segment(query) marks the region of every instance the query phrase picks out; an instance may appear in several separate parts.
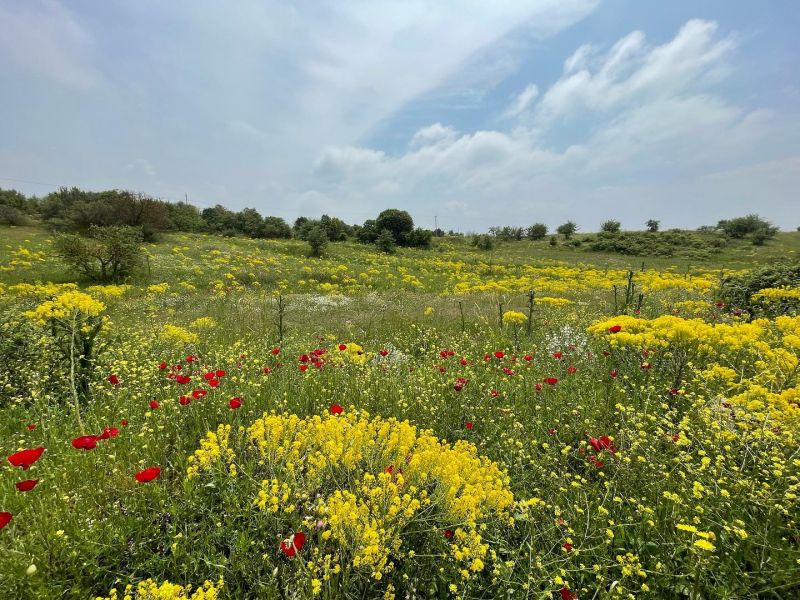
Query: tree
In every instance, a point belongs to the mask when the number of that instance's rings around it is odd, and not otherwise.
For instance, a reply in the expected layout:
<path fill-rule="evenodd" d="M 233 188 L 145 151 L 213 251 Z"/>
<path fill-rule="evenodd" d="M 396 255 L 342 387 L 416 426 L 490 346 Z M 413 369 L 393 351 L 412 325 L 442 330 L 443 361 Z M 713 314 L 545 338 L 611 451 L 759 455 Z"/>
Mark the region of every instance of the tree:
<path fill-rule="evenodd" d="M 374 243 L 377 239 L 381 231 L 377 227 L 376 220 L 370 219 L 366 221 L 356 234 L 358 240 L 363 243 Z"/>
<path fill-rule="evenodd" d="M 646 223 L 647 231 L 650 232 L 658 232 L 660 224 L 659 220 L 649 219 Z"/>
<path fill-rule="evenodd" d="M 432 231 L 420 228 L 418 228 L 406 235 L 406 245 L 410 247 L 422 248 L 426 248 L 430 247 L 431 242 L 433 235 Z"/>
<path fill-rule="evenodd" d="M 307 232 L 306 239 L 311 249 L 311 256 L 318 257 L 322 256 L 328 244 L 328 238 L 326 233 L 322 226 L 316 225 Z"/>
<path fill-rule="evenodd" d="M 578 228 L 576 224 L 572 221 L 568 221 L 557 228 L 557 233 L 563 235 L 565 239 L 569 240 L 576 232 Z"/>
<path fill-rule="evenodd" d="M 395 253 L 396 247 L 394 237 L 388 229 L 383 229 L 375 241 L 376 248 L 380 251 L 389 254 Z"/>
<path fill-rule="evenodd" d="M 486 234 L 481 234 L 474 237 L 471 242 L 473 246 L 481 250 L 487 251 L 494 249 L 495 243 L 493 236 Z"/>
<path fill-rule="evenodd" d="M 601 231 L 608 233 L 618 233 L 621 228 L 621 223 L 616 220 L 607 220 L 601 224 Z"/>
<path fill-rule="evenodd" d="M 547 224 L 539 223 L 535 223 L 527 228 L 526 233 L 527 238 L 534 241 L 543 239 L 547 236 L 548 230 Z"/>
<path fill-rule="evenodd" d="M 388 209 L 381 212 L 375 221 L 376 231 L 381 232 L 385 229 L 389 231 L 393 236 L 396 243 L 400 245 L 406 245 L 408 236 L 414 230 L 414 223 L 412 218 L 407 211 L 396 209 Z"/>
<path fill-rule="evenodd" d="M 264 218 L 263 221 L 257 233 L 256 237 L 270 239 L 278 239 L 282 238 L 287 239 L 292 237 L 292 230 L 285 220 L 279 217 L 269 216 Z"/>
<path fill-rule="evenodd" d="M 246 208 L 235 214 L 233 221 L 233 225 L 236 230 L 250 237 L 258 237 L 263 224 L 263 219 L 256 209 L 250 208 Z"/>
<path fill-rule="evenodd" d="M 198 232 L 206 229 L 206 223 L 202 217 L 197 207 L 185 202 L 179 202 L 175 203 L 167 203 L 167 207 L 169 223 L 170 228 L 179 231 Z"/>
<path fill-rule="evenodd" d="M 89 228 L 89 237 L 73 234 L 63 234 L 56 238 L 56 253 L 63 261 L 90 279 L 105 283 L 120 280 L 132 274 L 140 263 L 142 255 L 142 233 L 140 228 L 116 225 L 103 227 L 94 225 Z"/>

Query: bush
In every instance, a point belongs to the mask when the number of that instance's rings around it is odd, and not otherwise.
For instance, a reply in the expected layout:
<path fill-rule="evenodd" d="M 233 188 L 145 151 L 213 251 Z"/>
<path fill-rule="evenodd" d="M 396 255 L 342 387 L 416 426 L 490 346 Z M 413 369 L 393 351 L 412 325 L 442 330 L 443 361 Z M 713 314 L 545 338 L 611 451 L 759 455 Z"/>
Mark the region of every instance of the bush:
<path fill-rule="evenodd" d="M 14 207 L 0 204 L 0 225 L 7 225 L 20 226 L 27 223 L 27 219 L 23 213 L 18 209 Z"/>
<path fill-rule="evenodd" d="M 485 234 L 481 234 L 474 237 L 471 242 L 472 246 L 484 251 L 493 250 L 495 243 L 493 237 L 489 235 Z"/>
<path fill-rule="evenodd" d="M 396 243 L 402 245 L 407 245 L 407 239 L 414 229 L 414 223 L 412 218 L 407 211 L 396 209 L 388 209 L 381 212 L 375 221 L 375 226 L 377 233 L 387 229 L 392 234 Z"/>
<path fill-rule="evenodd" d="M 547 236 L 548 230 L 547 225 L 540 223 L 535 223 L 527 228 L 526 233 L 527 238 L 534 241 L 543 239 Z"/>
<path fill-rule="evenodd" d="M 396 246 L 394 238 L 392 234 L 388 229 L 381 230 L 381 232 L 375 242 L 376 248 L 380 251 L 389 254 L 393 254 L 396 250 Z"/>
<path fill-rule="evenodd" d="M 718 299 L 736 309 L 744 310 L 751 314 L 764 314 L 769 317 L 786 312 L 779 303 L 775 306 L 765 306 L 752 296 L 764 289 L 777 288 L 795 288 L 800 286 L 800 263 L 779 263 L 779 264 L 761 267 L 742 274 L 725 277 L 721 283 L 717 293 Z"/>
<path fill-rule="evenodd" d="M 757 233 L 762 245 L 764 240 L 774 237 L 779 230 L 769 222 L 761 218 L 756 214 L 751 214 L 746 216 L 727 220 L 718 221 L 717 228 L 723 231 L 727 237 L 737 239 L 741 239 L 749 235 Z"/>
<path fill-rule="evenodd" d="M 64 234 L 56 237 L 56 253 L 63 261 L 88 278 L 103 283 L 121 280 L 133 274 L 140 263 L 143 254 L 141 244 L 143 235 L 141 228 L 115 225 L 106 227 L 90 226 L 88 237 L 75 234 Z"/>
<path fill-rule="evenodd" d="M 311 256 L 316 257 L 322 256 L 328 244 L 328 238 L 326 232 L 321 226 L 318 225 L 311 228 L 306 235 L 306 239 L 311 249 Z"/>
<path fill-rule="evenodd" d="M 650 219 L 646 222 L 647 231 L 653 233 L 658 231 L 659 229 L 660 223 L 658 220 Z"/>
<path fill-rule="evenodd" d="M 417 228 L 406 236 L 406 245 L 410 247 L 422 248 L 426 248 L 430 247 L 431 242 L 433 235 L 433 231 Z"/>
<path fill-rule="evenodd" d="M 616 220 L 607 220 L 601 224 L 601 231 L 608 233 L 618 233 L 621 228 L 621 223 Z"/>

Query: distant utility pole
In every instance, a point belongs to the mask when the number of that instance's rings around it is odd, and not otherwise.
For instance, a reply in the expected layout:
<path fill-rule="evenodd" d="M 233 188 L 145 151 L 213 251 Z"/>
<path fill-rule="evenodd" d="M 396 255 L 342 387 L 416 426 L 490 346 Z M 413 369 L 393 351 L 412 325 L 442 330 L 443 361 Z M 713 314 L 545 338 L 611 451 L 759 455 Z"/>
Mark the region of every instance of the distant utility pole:
<path fill-rule="evenodd" d="M 188 193 L 185 192 L 185 201 L 187 205 L 188 203 Z"/>
<path fill-rule="evenodd" d="M 435 218 L 435 230 L 438 230 L 438 216 L 435 215 L 434 220 Z"/>

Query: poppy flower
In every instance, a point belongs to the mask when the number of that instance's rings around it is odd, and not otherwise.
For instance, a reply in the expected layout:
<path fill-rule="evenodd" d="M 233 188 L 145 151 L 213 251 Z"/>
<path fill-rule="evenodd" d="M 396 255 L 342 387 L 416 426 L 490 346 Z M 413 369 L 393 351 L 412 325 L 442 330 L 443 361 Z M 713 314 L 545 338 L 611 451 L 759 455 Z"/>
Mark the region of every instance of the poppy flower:
<path fill-rule="evenodd" d="M 617 450 L 609 436 L 604 435 L 596 438 L 589 436 L 589 443 L 595 451 L 599 453 L 603 450 L 607 450 L 615 454 Z"/>
<path fill-rule="evenodd" d="M 123 418 L 120 422 L 120 425 L 124 427 L 127 427 L 129 423 L 128 424 L 128 420 L 124 419 Z"/>
<path fill-rule="evenodd" d="M 341 414 L 343 411 L 343 407 L 338 404 L 334 404 L 330 406 L 329 410 L 331 414 L 336 415 Z"/>
<path fill-rule="evenodd" d="M 26 470 L 40 458 L 45 449 L 44 447 L 38 447 L 38 448 L 22 450 L 11 455 L 7 458 L 8 462 L 15 467 L 20 467 L 24 470 Z"/>
<path fill-rule="evenodd" d="M 107 381 L 112 385 L 114 386 L 118 386 L 120 384 L 120 380 L 116 374 L 111 374 L 111 375 L 107 377 Z"/>
<path fill-rule="evenodd" d="M 26 426 L 27 430 L 32 431 L 36 429 L 37 425 L 34 423 L 30 424 L 29 424 Z"/>
<path fill-rule="evenodd" d="M 504 373 L 509 376 L 513 376 L 514 375 L 514 371 L 511 369 L 507 367 L 504 367 L 503 370 Z"/>
<path fill-rule="evenodd" d="M 505 357 L 505 353 L 502 351 L 495 351 L 494 354 L 495 358 L 501 359 Z"/>
<path fill-rule="evenodd" d="M 13 517 L 13 515 L 9 512 L 0 512 L 0 531 L 9 524 Z"/>
<path fill-rule="evenodd" d="M 557 429 L 553 428 L 549 428 L 547 431 L 547 432 L 549 436 L 553 436 L 557 433 Z"/>
<path fill-rule="evenodd" d="M 302 372 L 306 372 L 308 369 L 308 365 L 306 364 L 303 364 L 299 365 L 299 370 Z"/>
<path fill-rule="evenodd" d="M 204 374 L 204 379 L 208 381 L 212 380 L 215 376 L 214 372 L 208 372 Z"/>
<path fill-rule="evenodd" d="M 573 549 L 573 545 L 570 543 L 569 542 L 565 542 L 562 546 L 563 547 L 565 551 L 569 552 Z"/>
<path fill-rule="evenodd" d="M 88 451 L 93 449 L 97 446 L 98 437 L 96 436 L 86 435 L 88 436 L 80 436 L 72 440 L 71 443 L 74 448 Z"/>
<path fill-rule="evenodd" d="M 341 351 L 343 351 L 347 349 L 347 348 L 346 344 L 341 343 L 338 345 L 338 349 Z"/>
<path fill-rule="evenodd" d="M 241 398 L 237 397 L 235 397 L 230 399 L 229 403 L 229 407 L 232 409 L 237 409 L 241 407 L 242 403 Z"/>
<path fill-rule="evenodd" d="M 29 480 L 22 481 L 15 484 L 16 489 L 21 492 L 27 492 L 34 489 L 40 480 L 34 479 Z"/>
<path fill-rule="evenodd" d="M 215 388 L 219 386 L 220 382 L 220 380 L 218 379 L 211 379 L 209 382 L 210 387 Z"/>
<path fill-rule="evenodd" d="M 200 389 L 192 391 L 192 395 L 195 399 L 199 399 L 207 395 L 207 391 L 205 390 Z"/>
<path fill-rule="evenodd" d="M 535 389 L 538 393 L 539 392 L 541 391 L 543 387 L 541 383 L 536 383 L 535 385 Z"/>
<path fill-rule="evenodd" d="M 474 426 L 473 422 L 469 421 L 468 420 L 465 424 L 465 428 L 468 430 L 472 430 Z"/>
<path fill-rule="evenodd" d="M 273 355 L 277 355 L 280 353 L 281 349 L 276 347 L 271 350 L 271 354 Z"/>
<path fill-rule="evenodd" d="M 468 363 L 469 362 L 465 359 L 463 358 L 459 360 L 459 362 L 462 366 L 466 366 Z"/>
<path fill-rule="evenodd" d="M 556 359 L 561 359 L 563 355 L 561 352 L 556 352 L 552 354 L 552 357 Z"/>
<path fill-rule="evenodd" d="M 190 363 L 195 361 L 198 357 L 194 355 L 188 355 L 185 360 Z"/>
<path fill-rule="evenodd" d="M 571 374 L 574 374 L 577 370 L 577 368 L 573 366 L 571 366 L 567 368 L 567 372 Z"/>
<path fill-rule="evenodd" d="M 191 400 L 188 396 L 184 395 L 181 395 L 179 399 L 179 403 L 183 406 L 190 404 Z"/>
<path fill-rule="evenodd" d="M 156 400 L 151 400 L 153 401 L 150 401 L 149 405 L 152 410 L 154 410 L 158 409 L 160 405 L 159 404 Z"/>
<path fill-rule="evenodd" d="M 183 385 L 187 384 L 191 382 L 191 378 L 190 376 L 182 375 L 178 375 L 174 378 L 179 384 Z"/>
<path fill-rule="evenodd" d="M 384 471 L 389 474 L 393 474 L 394 472 L 394 466 L 392 465 L 387 466 Z"/>
<path fill-rule="evenodd" d="M 160 370 L 164 370 L 167 369 L 167 365 L 168 366 L 166 362 L 162 362 L 160 363 L 159 364 L 159 368 Z"/>
<path fill-rule="evenodd" d="M 454 531 L 450 529 L 445 529 L 443 533 L 444 537 L 449 540 L 450 539 L 452 539 L 454 535 Z"/>
<path fill-rule="evenodd" d="M 389 351 L 384 349 L 383 349 L 379 351 L 380 356 L 385 357 L 389 354 Z"/>
<path fill-rule="evenodd" d="M 222 370 L 216 370 L 214 373 L 217 378 L 221 378 L 225 376 L 226 375 L 226 371 Z"/>
<path fill-rule="evenodd" d="M 490 395 L 493 397 L 498 397 L 499 395 L 499 391 L 495 389 L 493 389 L 490 391 Z"/>
<path fill-rule="evenodd" d="M 158 477 L 162 470 L 158 467 L 152 466 L 154 467 L 149 467 L 135 474 L 135 479 L 140 483 L 146 483 L 151 481 Z"/>
<path fill-rule="evenodd" d="M 303 548 L 305 541 L 305 534 L 302 532 L 296 532 L 288 538 L 281 541 L 280 545 L 280 549 L 283 554 L 288 557 L 293 557 Z"/>
<path fill-rule="evenodd" d="M 544 379 L 545 380 L 543 381 L 549 385 L 554 385 L 558 383 L 558 378 L 552 377 L 551 377 Z"/>
<path fill-rule="evenodd" d="M 616 379 L 618 375 L 618 371 L 616 369 L 612 369 L 610 372 L 610 374 L 611 378 Z"/>
<path fill-rule="evenodd" d="M 562 600 L 577 600 L 577 594 L 566 587 L 562 587 L 559 591 L 560 596 Z"/>
<path fill-rule="evenodd" d="M 119 433 L 119 429 L 115 427 L 106 427 L 103 431 L 97 438 L 99 440 L 103 440 L 108 439 L 112 437 L 116 437 Z"/>
<path fill-rule="evenodd" d="M 622 326 L 617 324 L 610 327 L 609 326 L 608 332 L 612 334 L 617 333 L 621 330 Z"/>
<path fill-rule="evenodd" d="M 529 362 L 533 360 L 533 356 L 530 355 L 526 355 L 522 358 L 526 361 Z"/>

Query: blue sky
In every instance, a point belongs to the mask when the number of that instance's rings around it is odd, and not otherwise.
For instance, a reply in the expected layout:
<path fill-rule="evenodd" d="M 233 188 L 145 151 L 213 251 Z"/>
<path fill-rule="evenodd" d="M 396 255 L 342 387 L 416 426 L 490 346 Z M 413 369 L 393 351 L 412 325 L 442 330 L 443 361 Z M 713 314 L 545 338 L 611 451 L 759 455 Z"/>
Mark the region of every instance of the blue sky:
<path fill-rule="evenodd" d="M 476 232 L 493 225 L 557 224 L 571 218 L 588 232 L 607 218 L 618 218 L 626 228 L 641 228 L 646 218 L 660 219 L 664 227 L 692 227 L 755 211 L 788 230 L 800 226 L 800 40 L 800 13 L 795 2 L 649 2 L 614 0 L 375 1 L 231 2 L 82 1 L 56 2 L 0 0 L 0 185 L 42 195 L 62 184 L 94 189 L 126 188 L 206 206 L 220 203 L 236 209 L 248 206 L 290 219 L 327 213 L 358 223 L 388 207 L 406 208 L 421 226 L 433 227 L 434 214 L 444 228 Z"/>

